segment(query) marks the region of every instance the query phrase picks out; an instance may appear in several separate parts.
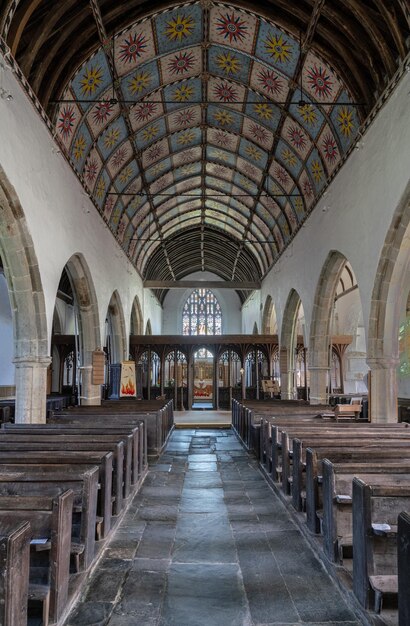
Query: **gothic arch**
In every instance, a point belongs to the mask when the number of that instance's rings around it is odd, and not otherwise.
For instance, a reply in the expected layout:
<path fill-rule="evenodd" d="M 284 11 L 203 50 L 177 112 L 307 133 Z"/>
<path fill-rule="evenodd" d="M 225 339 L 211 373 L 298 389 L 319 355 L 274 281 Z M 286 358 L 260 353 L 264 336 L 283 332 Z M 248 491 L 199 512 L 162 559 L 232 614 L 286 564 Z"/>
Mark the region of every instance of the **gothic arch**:
<path fill-rule="evenodd" d="M 369 360 L 389 357 L 398 358 L 398 328 L 401 312 L 406 303 L 408 294 L 410 263 L 410 182 L 394 215 L 386 237 L 385 242 L 381 253 L 372 294 L 368 336 L 368 354 Z"/>
<path fill-rule="evenodd" d="M 143 319 L 141 307 L 139 299 L 137 295 L 136 295 L 133 302 L 132 310 L 131 314 L 131 318 L 130 335 L 143 335 Z"/>
<path fill-rule="evenodd" d="M 48 357 L 47 327 L 44 296 L 38 263 L 22 207 L 12 186 L 9 182 L 4 171 L 0 165 L 0 255 L 3 261 L 4 272 L 8 287 L 13 316 L 14 334 L 14 353 L 16 359 Z"/>
<path fill-rule="evenodd" d="M 127 355 L 126 353 L 127 349 L 125 321 L 122 303 L 117 290 L 115 290 L 111 297 L 107 312 L 107 318 L 111 340 L 111 363 L 117 363 L 125 359 Z"/>
<path fill-rule="evenodd" d="M 262 334 L 271 334 L 271 318 L 274 307 L 272 299 L 269 294 L 266 299 L 263 311 L 262 322 Z"/>
<path fill-rule="evenodd" d="M 302 302 L 297 290 L 292 289 L 288 297 L 286 304 L 282 321 L 282 326 L 280 336 L 280 361 L 281 383 L 281 393 L 283 399 L 292 399 L 295 392 L 293 382 L 294 360 L 294 349 L 296 341 L 295 332 L 296 334 L 296 325 L 298 312 Z"/>
<path fill-rule="evenodd" d="M 79 329 L 81 360 L 81 365 L 84 367 L 90 366 L 92 361 L 92 352 L 97 348 L 101 346 L 101 340 L 98 307 L 96 292 L 88 265 L 84 257 L 81 253 L 76 253 L 70 258 L 65 267 L 70 280 L 78 309 Z"/>
<path fill-rule="evenodd" d="M 4 171 L 0 165 L 0 255 L 2 259 L 8 290 L 13 318 L 13 348 L 16 371 L 16 422 L 40 422 L 45 420 L 46 410 L 46 370 L 49 363 L 46 314 L 45 303 L 39 267 L 32 239 L 28 229 L 23 209 L 17 196 Z"/>
<path fill-rule="evenodd" d="M 391 222 L 380 257 L 372 294 L 368 338 L 368 364 L 371 369 L 370 400 L 371 419 L 377 422 L 397 422 L 397 367 L 399 363 L 399 325 L 402 313 L 405 308 L 410 287 L 410 183 L 409 183 Z"/>
<path fill-rule="evenodd" d="M 310 330 L 309 349 L 309 365 L 311 385 L 310 399 L 312 404 L 327 403 L 327 389 L 329 366 L 329 350 L 332 313 L 335 293 L 340 276 L 347 261 L 346 257 L 338 251 L 331 251 L 328 256 L 323 266 L 316 289 Z"/>
<path fill-rule="evenodd" d="M 148 319 L 146 325 L 145 334 L 148 335 L 152 335 L 152 328 L 150 319 Z"/>
<path fill-rule="evenodd" d="M 101 390 L 99 385 L 94 385 L 92 379 L 92 352 L 101 346 L 101 336 L 99 320 L 98 304 L 95 289 L 89 268 L 84 256 L 80 253 L 76 253 L 70 257 L 65 267 L 71 286 L 74 295 L 75 307 L 77 313 L 79 341 L 78 341 L 80 368 L 80 388 L 79 403 L 86 405 L 99 405 L 101 401 Z"/>

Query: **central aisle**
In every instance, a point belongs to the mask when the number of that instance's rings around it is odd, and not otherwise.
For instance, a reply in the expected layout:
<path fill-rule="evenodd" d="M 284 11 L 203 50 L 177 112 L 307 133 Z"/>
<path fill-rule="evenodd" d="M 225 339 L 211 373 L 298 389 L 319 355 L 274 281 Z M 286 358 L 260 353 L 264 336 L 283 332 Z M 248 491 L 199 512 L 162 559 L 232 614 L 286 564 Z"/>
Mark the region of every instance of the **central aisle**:
<path fill-rule="evenodd" d="M 91 581 L 88 592 L 66 623 L 72 626 L 264 626 L 297 624 L 359 626 L 358 622 L 280 502 L 259 473 L 256 461 L 246 453 L 231 430 L 186 430 L 174 431 L 163 456 L 150 470 L 142 489 L 133 502 Z"/>

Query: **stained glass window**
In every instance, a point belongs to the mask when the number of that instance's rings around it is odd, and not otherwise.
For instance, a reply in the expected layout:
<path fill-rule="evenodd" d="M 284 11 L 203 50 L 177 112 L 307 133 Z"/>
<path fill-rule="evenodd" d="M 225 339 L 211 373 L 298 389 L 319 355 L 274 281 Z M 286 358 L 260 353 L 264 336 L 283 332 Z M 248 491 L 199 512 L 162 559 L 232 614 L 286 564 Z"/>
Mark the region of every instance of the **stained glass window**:
<path fill-rule="evenodd" d="M 222 315 L 220 305 L 217 299 L 212 291 L 208 289 L 197 289 L 191 293 L 184 306 L 183 311 L 183 335 L 222 335 Z"/>

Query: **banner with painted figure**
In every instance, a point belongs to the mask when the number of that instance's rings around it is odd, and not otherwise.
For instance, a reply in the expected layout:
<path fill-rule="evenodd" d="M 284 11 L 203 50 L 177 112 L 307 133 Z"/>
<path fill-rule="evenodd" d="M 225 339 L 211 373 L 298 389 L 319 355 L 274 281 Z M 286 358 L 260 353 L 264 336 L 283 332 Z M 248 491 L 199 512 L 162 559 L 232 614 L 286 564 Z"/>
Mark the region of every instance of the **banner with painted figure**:
<path fill-rule="evenodd" d="M 136 397 L 136 386 L 135 365 L 135 361 L 121 361 L 121 370 L 120 393 L 120 397 Z"/>

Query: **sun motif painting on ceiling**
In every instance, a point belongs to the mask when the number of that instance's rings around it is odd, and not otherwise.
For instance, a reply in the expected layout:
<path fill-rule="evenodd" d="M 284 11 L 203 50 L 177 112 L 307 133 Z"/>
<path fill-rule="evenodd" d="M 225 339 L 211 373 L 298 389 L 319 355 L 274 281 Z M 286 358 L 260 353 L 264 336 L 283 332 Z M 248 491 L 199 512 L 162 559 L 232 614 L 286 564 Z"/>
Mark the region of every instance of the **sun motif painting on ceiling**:
<path fill-rule="evenodd" d="M 230 5 L 194 2 L 148 16 L 116 35 L 111 45 L 101 46 L 77 71 L 68 84 L 55 119 L 57 135 L 69 159 L 110 228 L 143 276 L 146 262 L 163 240 L 196 226 L 221 231 L 235 241 L 244 242 L 256 259 L 262 276 L 282 251 L 314 205 L 327 180 L 336 169 L 358 132 L 359 120 L 349 92 L 333 69 L 311 49 L 301 54 L 298 38 L 263 17 Z"/>

